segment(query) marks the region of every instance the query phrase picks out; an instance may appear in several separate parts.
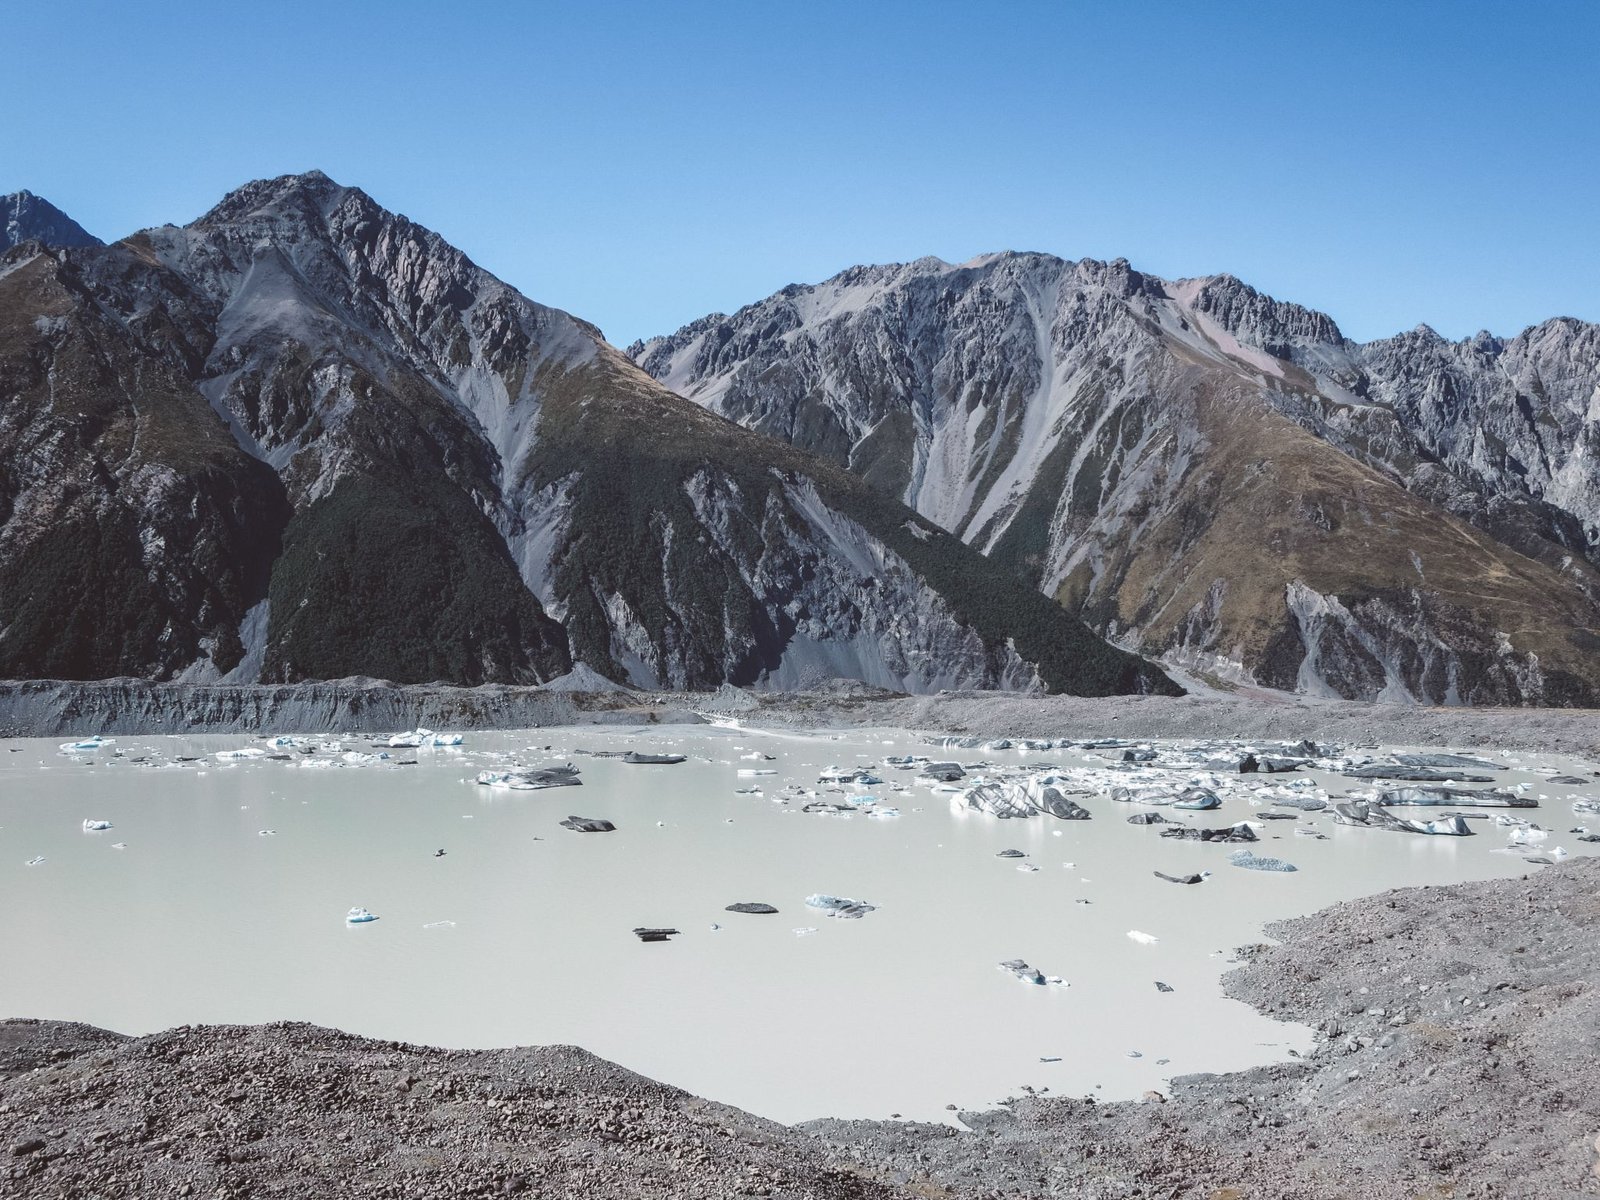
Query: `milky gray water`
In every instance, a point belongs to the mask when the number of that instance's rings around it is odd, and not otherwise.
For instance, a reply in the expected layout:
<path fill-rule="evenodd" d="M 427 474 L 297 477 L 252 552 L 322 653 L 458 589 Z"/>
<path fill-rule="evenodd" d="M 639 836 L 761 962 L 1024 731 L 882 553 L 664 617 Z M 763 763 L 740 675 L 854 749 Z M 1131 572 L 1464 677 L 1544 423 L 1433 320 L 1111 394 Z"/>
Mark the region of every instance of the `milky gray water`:
<path fill-rule="evenodd" d="M 915 752 L 967 762 L 1105 764 L 1075 751 L 938 751 L 906 733 L 798 736 L 708 727 L 624 729 L 586 727 L 467 735 L 464 749 L 392 750 L 390 762 L 309 769 L 298 752 L 287 761 L 216 762 L 214 751 L 265 743 L 239 737 L 125 737 L 93 754 L 63 755 L 54 740 L 0 742 L 0 1014 L 80 1020 L 136 1034 L 183 1023 L 307 1020 L 367 1035 L 454 1047 L 573 1042 L 645 1074 L 786 1122 L 823 1115 L 946 1117 L 945 1105 L 984 1106 L 1027 1085 L 1080 1096 L 1133 1097 L 1181 1073 L 1241 1069 L 1309 1048 L 1309 1030 L 1272 1021 L 1221 995 L 1219 977 L 1235 946 L 1260 939 L 1262 923 L 1393 886 L 1493 877 L 1538 870 L 1504 848 L 1508 831 L 1479 820 L 1473 838 L 1426 837 L 1336 826 L 1326 814 L 1263 823 L 1257 851 L 1295 862 L 1296 874 L 1264 874 L 1227 865 L 1233 846 L 1176 842 L 1125 821 L 1136 808 L 1091 796 L 1092 821 L 1006 820 L 953 810 L 950 798 L 889 769 L 872 792 L 900 809 L 898 819 L 809 815 L 775 797 L 785 783 L 817 787 L 818 772 Z M 1548 784 L 1552 771 L 1593 771 L 1570 759 L 1519 754 L 1497 784 L 1525 783 L 1545 800 L 1527 816 L 1553 832 L 1534 852 L 1597 850 L 1572 838 L 1571 796 L 1595 794 Z M 570 762 L 582 768 L 583 787 L 507 793 L 475 784 L 479 770 Z M 860 920 L 835 920 L 802 902 L 820 891 L 877 905 Z M 681 766 L 637 766 L 576 751 L 629 749 L 689 754 Z M 1219 812 L 1167 815 L 1211 827 L 1258 816 L 1246 798 L 1230 798 Z M 996 968 L 1019 956 L 1067 986 L 1031 986 Z M 610 819 L 617 832 L 579 835 L 557 824 L 570 814 Z M 1201 886 L 1180 886 L 1153 878 L 1152 870 L 1214 872 Z M 675 926 L 682 934 L 666 943 L 640 943 L 633 926 Z M 725 913 L 736 900 L 773 903 L 777 916 Z M 1313 777 L 1335 795 L 1363 785 L 1320 774 Z M 354 927 L 343 918 L 357 904 L 381 919 Z M 84 819 L 111 820 L 111 830 L 84 832 Z M 1292 834 L 1297 824 L 1326 833 L 1326 841 Z M 739 767 L 780 773 L 740 779 Z"/>

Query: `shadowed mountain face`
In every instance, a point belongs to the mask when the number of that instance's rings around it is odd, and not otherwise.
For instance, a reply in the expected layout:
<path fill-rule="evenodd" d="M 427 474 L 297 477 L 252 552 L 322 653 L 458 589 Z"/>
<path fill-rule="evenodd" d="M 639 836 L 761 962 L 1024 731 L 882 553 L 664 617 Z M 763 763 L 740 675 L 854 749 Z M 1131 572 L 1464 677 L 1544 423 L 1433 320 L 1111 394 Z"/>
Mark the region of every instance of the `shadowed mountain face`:
<path fill-rule="evenodd" d="M 286 681 L 364 673 L 402 681 L 541 682 L 581 661 L 614 678 L 652 686 L 792 685 L 844 674 L 911 691 L 950 686 L 1040 687 L 1093 694 L 1173 689 L 1158 669 L 1097 639 L 1075 618 L 852 474 L 808 452 L 717 418 L 658 385 L 580 320 L 525 299 L 430 232 L 316 172 L 247 184 L 191 225 L 148 230 L 108 247 L 60 250 L 21 244 L 0 257 L 0 525 L 0 674 Z"/>
<path fill-rule="evenodd" d="M 0 197 L 0 252 L 26 241 L 38 241 L 48 246 L 76 247 L 101 245 L 99 241 L 49 202 L 25 190 Z"/>
<path fill-rule="evenodd" d="M 1114 263 L 1003 253 L 956 267 L 936 260 L 850 270 L 818 286 L 792 286 L 731 316 L 713 315 L 628 351 L 653 376 L 714 412 L 820 453 L 959 537 L 1116 640 L 1219 681 L 1259 683 L 1312 695 L 1475 703 L 1595 704 L 1600 698 L 1600 456 L 1600 333 L 1594 325 L 1555 319 L 1505 342 L 1486 335 L 1452 344 L 1425 329 L 1365 346 L 1346 341 L 1328 317 L 1263 296 L 1229 276 L 1169 283 Z"/>

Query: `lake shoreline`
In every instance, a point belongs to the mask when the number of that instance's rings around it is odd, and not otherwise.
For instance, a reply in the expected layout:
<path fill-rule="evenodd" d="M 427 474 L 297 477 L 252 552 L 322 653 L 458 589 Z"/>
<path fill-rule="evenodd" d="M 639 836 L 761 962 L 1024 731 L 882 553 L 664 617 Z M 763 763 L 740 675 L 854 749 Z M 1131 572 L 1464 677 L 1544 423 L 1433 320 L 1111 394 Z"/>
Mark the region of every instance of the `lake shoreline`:
<path fill-rule="evenodd" d="M 1521 878 L 1393 891 L 1280 924 L 1281 946 L 1253 949 L 1225 981 L 1230 993 L 1282 1018 L 1320 1024 L 1319 1047 L 1301 1063 L 1176 1079 L 1168 1095 L 1112 1104 L 1030 1096 L 993 1110 L 960 1114 L 971 1130 L 888 1121 L 821 1121 L 788 1128 L 648 1080 L 570 1046 L 457 1052 L 368 1039 L 299 1024 L 187 1027 L 135 1039 L 65 1022 L 0 1021 L 0 1135 L 12 1151 L 4 1170 L 20 1196 L 69 1196 L 121 1184 L 125 1194 L 246 1194 L 269 1184 L 329 1196 L 478 1193 L 658 1197 L 695 1194 L 873 1198 L 1081 1195 L 1338 1197 L 1587 1195 L 1595 1191 L 1600 1084 L 1589 1066 L 1600 998 L 1600 860 L 1577 860 Z"/>
<path fill-rule="evenodd" d="M 411 729 L 502 730 L 561 725 L 697 724 L 713 718 L 796 728 L 896 728 L 982 737 L 1179 739 L 1204 737 L 1327 742 L 1350 746 L 1391 744 L 1514 749 L 1600 756 L 1600 711 L 1580 709 L 1469 709 L 1304 699 L 1286 695 L 1085 698 L 994 692 L 952 692 L 912 696 L 844 683 L 810 692 L 774 693 L 728 687 L 715 692 L 569 691 L 558 687 L 399 685 L 379 680 L 354 678 L 278 685 L 156 683 L 140 679 L 0 681 L 0 737 L 202 733 L 322 733 Z"/>

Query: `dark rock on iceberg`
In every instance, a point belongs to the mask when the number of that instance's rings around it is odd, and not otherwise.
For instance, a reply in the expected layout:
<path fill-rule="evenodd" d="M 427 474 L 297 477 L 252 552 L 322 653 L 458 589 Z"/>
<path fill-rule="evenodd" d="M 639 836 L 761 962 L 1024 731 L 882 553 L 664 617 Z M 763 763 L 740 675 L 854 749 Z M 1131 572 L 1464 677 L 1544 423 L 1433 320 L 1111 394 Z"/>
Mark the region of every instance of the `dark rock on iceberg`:
<path fill-rule="evenodd" d="M 1312 765 L 1308 759 L 1263 756 L 1258 760 L 1261 771 L 1267 773 L 1289 773 L 1303 770 Z"/>
<path fill-rule="evenodd" d="M 1443 753 L 1410 753 L 1393 755 L 1394 761 L 1404 766 L 1441 769 L 1460 769 L 1502 771 L 1506 769 L 1504 765 L 1471 756 Z"/>
<path fill-rule="evenodd" d="M 1523 794 L 1490 789 L 1478 790 L 1406 787 L 1388 790 L 1381 793 L 1380 802 L 1383 806 L 1419 807 L 1539 808 L 1537 799 Z"/>
<path fill-rule="evenodd" d="M 1361 801 L 1340 803 L 1335 806 L 1335 818 L 1338 823 L 1392 831 L 1432 835 L 1465 836 L 1473 833 L 1464 818 L 1458 815 L 1446 814 L 1431 820 L 1420 820 L 1397 817 L 1379 805 Z"/>
<path fill-rule="evenodd" d="M 725 911 L 737 913 L 764 915 L 778 913 L 779 909 L 769 904 L 758 902 L 739 902 L 726 906 Z"/>
<path fill-rule="evenodd" d="M 667 941 L 670 937 L 678 935 L 680 931 L 674 928 L 635 927 L 632 931 L 642 942 L 660 942 Z"/>
<path fill-rule="evenodd" d="M 1375 764 L 1349 770 L 1343 773 L 1349 778 L 1375 780 L 1386 779 L 1427 782 L 1457 782 L 1486 783 L 1494 781 L 1488 776 L 1472 775 L 1459 771 L 1397 764 Z"/>
<path fill-rule="evenodd" d="M 1170 875 L 1159 871 L 1152 872 L 1157 878 L 1174 883 L 1190 885 L 1203 883 L 1203 876 L 1193 873 L 1181 876 Z"/>
<path fill-rule="evenodd" d="M 1055 787 L 1048 786 L 1043 788 L 1036 799 L 1030 796 L 1030 800 L 1039 811 L 1062 820 L 1091 820 L 1091 813 Z"/>
<path fill-rule="evenodd" d="M 1185 827 L 1177 827 L 1160 830 L 1160 836 L 1184 840 L 1196 840 L 1206 842 L 1243 843 L 1255 842 L 1259 840 L 1255 832 L 1248 824 L 1242 822 L 1229 827 L 1217 829 L 1205 829 Z"/>
<path fill-rule="evenodd" d="M 615 831 L 616 826 L 608 820 L 569 815 L 569 817 L 559 823 L 564 827 L 574 831 L 587 833 Z"/>

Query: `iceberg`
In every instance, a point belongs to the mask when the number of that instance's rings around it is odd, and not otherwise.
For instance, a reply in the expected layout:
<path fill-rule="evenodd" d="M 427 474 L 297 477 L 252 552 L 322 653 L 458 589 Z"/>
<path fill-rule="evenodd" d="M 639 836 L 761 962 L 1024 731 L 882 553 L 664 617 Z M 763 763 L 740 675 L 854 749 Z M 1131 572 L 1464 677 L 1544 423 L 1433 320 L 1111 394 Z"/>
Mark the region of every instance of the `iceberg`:
<path fill-rule="evenodd" d="M 419 728 L 412 731 L 393 735 L 386 744 L 391 748 L 454 747 L 462 746 L 464 740 L 463 735 L 438 733 L 424 728 Z"/>
<path fill-rule="evenodd" d="M 60 744 L 59 748 L 62 752 L 73 753 L 91 753 L 106 745 L 114 744 L 115 739 L 105 739 L 98 735 L 94 735 L 81 741 L 68 742 Z"/>
<path fill-rule="evenodd" d="M 1008 972 L 1021 981 L 1030 984 L 1041 985 L 1045 984 L 1046 980 L 1044 975 L 1021 958 L 999 962 L 999 968 Z"/>
<path fill-rule="evenodd" d="M 1298 871 L 1295 866 L 1281 859 L 1253 854 L 1250 850 L 1245 849 L 1234 852 L 1229 858 L 1230 863 L 1235 866 L 1252 870 L 1279 873 L 1290 873 Z"/>
<path fill-rule="evenodd" d="M 500 790 L 535 790 L 554 787 L 582 785 L 578 769 L 569 764 L 565 766 L 504 772 L 488 771 L 480 772 L 476 778 L 477 784 Z"/>
<path fill-rule="evenodd" d="M 1402 787 L 1382 792 L 1379 803 L 1386 806 L 1411 807 L 1420 806 L 1534 808 L 1539 807 L 1537 799 L 1495 789 L 1466 789 L 1443 787 Z"/>
<path fill-rule="evenodd" d="M 82 823 L 82 828 L 85 832 L 94 831 L 102 831 L 114 827 L 111 821 L 100 819 L 85 819 Z"/>
<path fill-rule="evenodd" d="M 830 916 L 843 919 L 856 919 L 875 910 L 876 906 L 863 901 L 818 893 L 806 896 L 804 902 L 807 906 L 825 911 Z"/>
<path fill-rule="evenodd" d="M 1457 814 L 1449 814 L 1430 820 L 1397 817 L 1379 804 L 1364 801 L 1340 802 L 1335 805 L 1335 821 L 1340 824 L 1430 835 L 1467 836 L 1473 833 L 1465 818 Z"/>

